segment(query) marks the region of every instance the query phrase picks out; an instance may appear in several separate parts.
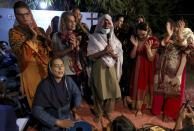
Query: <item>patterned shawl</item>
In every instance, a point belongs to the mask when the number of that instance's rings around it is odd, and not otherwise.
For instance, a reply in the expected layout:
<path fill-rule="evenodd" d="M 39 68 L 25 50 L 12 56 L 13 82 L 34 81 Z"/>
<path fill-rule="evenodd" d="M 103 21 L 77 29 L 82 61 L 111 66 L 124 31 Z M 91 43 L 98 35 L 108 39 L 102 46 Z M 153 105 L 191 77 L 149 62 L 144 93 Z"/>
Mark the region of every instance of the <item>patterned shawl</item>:
<path fill-rule="evenodd" d="M 157 94 L 163 94 L 167 96 L 174 97 L 180 97 L 181 93 L 182 83 L 184 81 L 183 79 L 184 71 L 187 60 L 186 58 L 190 58 L 191 59 L 193 53 L 194 45 L 194 36 L 192 31 L 188 28 L 184 28 L 183 33 L 184 40 L 183 43 L 186 46 L 180 46 L 177 44 L 178 40 L 177 32 L 174 33 L 172 37 L 173 38 L 164 44 L 166 44 L 165 48 L 160 56 L 156 65 L 157 69 L 157 71 L 154 78 L 154 92 Z"/>
<path fill-rule="evenodd" d="M 76 74 L 78 77 L 82 70 L 82 67 L 80 61 L 79 51 L 76 51 L 75 49 L 70 52 L 66 54 L 72 59 L 69 59 L 68 63 L 69 67 L 72 72 L 76 72 Z M 65 48 L 69 48 L 70 47 L 70 43 L 69 40 L 70 42 L 71 37 L 75 36 L 78 41 L 80 42 L 81 40 L 81 36 L 78 36 L 74 33 L 70 33 L 64 34 L 60 32 L 57 33 L 58 39 L 59 37 L 62 43 L 65 47 Z"/>
<path fill-rule="evenodd" d="M 10 29 L 9 34 L 9 39 L 10 45 L 13 51 L 16 55 L 18 60 L 18 65 L 20 68 L 20 72 L 23 72 L 28 66 L 32 58 L 33 57 L 34 57 L 40 69 L 40 73 L 42 78 L 45 78 L 47 75 L 47 66 L 49 59 L 50 54 L 52 50 L 52 43 L 48 40 L 44 31 L 42 28 L 37 27 L 37 25 L 33 17 L 31 10 L 29 10 L 31 17 L 32 24 L 31 25 L 37 33 L 38 34 L 36 42 L 38 46 L 38 51 L 36 51 L 30 47 L 27 43 L 30 37 L 31 39 L 31 35 L 30 31 L 25 28 L 18 20 L 17 15 L 14 16 L 16 16 L 16 20 L 14 24 L 12 29 Z"/>

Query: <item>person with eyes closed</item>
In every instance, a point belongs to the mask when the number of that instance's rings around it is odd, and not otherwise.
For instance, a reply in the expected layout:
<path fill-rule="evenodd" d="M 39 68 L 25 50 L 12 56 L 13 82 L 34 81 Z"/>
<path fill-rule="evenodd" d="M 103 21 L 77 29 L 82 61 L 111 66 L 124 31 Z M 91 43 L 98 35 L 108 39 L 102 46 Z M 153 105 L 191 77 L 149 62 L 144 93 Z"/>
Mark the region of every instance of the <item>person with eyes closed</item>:
<path fill-rule="evenodd" d="M 47 67 L 49 60 L 49 58 L 52 52 L 52 47 L 53 47 L 52 43 L 48 38 L 47 40 L 47 36 L 43 28 L 37 27 L 36 23 L 34 20 L 32 13 L 30 9 L 26 3 L 21 1 L 19 1 L 14 4 L 14 12 L 16 19 L 15 23 L 12 29 L 9 30 L 9 42 L 12 50 L 16 56 L 21 75 L 20 74 L 21 85 L 22 95 L 26 94 L 29 106 L 32 107 L 32 104 L 38 83 L 47 76 Z"/>
<path fill-rule="evenodd" d="M 63 60 L 59 57 L 53 57 L 50 61 L 50 62 L 48 66 L 48 77 L 40 82 L 37 89 L 34 100 L 33 104 L 32 113 L 35 118 L 41 122 L 41 131 L 62 131 L 69 128 L 74 126 L 74 121 L 77 120 L 77 109 L 81 103 L 81 94 L 77 86 L 73 80 L 68 76 L 64 75 L 65 73 L 65 66 Z M 73 103 L 73 107 L 72 108 L 71 103 Z"/>
<path fill-rule="evenodd" d="M 151 30 L 147 24 L 147 23 L 142 22 L 137 25 L 137 37 L 136 37 L 132 35 L 130 39 L 132 44 L 133 44 L 133 48 L 130 54 L 130 57 L 135 60 L 132 71 L 131 75 L 130 86 L 130 94 L 132 101 L 132 109 L 136 110 L 136 114 L 137 118 L 142 116 L 142 111 L 146 106 L 150 108 L 152 103 L 153 87 L 153 79 L 155 71 L 155 61 L 156 61 L 155 57 L 157 52 L 157 48 L 159 47 L 159 43 L 157 38 L 151 35 Z"/>
<path fill-rule="evenodd" d="M 67 75 L 69 76 L 75 81 L 79 88 L 80 88 L 81 84 L 81 81 L 79 80 L 79 76 L 82 71 L 82 67 L 80 61 L 80 44 L 81 38 L 75 33 L 74 32 L 76 28 L 76 23 L 74 14 L 71 12 L 63 12 L 59 21 L 59 27 L 58 32 L 54 34 L 52 40 L 54 44 L 54 49 L 53 51 L 55 56 L 61 57 L 63 59 L 66 69 L 65 75 Z"/>

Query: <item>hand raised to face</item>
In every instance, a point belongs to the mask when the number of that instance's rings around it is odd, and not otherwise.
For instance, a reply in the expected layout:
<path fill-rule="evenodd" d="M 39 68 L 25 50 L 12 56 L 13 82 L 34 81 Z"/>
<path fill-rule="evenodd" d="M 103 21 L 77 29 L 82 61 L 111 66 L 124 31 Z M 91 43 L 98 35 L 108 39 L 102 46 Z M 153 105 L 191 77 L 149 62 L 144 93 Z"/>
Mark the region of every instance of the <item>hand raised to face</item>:
<path fill-rule="evenodd" d="M 168 36 L 172 36 L 174 28 L 171 22 L 167 22 L 166 24 L 166 28 Z"/>
<path fill-rule="evenodd" d="M 26 25 L 26 28 L 28 28 L 32 35 L 32 40 L 35 40 L 36 39 L 38 35 L 34 28 L 30 25 Z"/>
<path fill-rule="evenodd" d="M 179 40 L 183 39 L 182 33 L 184 28 L 185 28 L 185 22 L 183 20 L 179 20 L 177 23 L 178 33 Z"/>
<path fill-rule="evenodd" d="M 183 29 L 185 28 L 185 22 L 183 20 L 179 20 L 177 23 L 177 28 L 182 30 Z"/>
<path fill-rule="evenodd" d="M 49 25 L 49 26 L 46 31 L 46 36 L 48 37 L 52 32 L 53 31 L 52 26 Z"/>

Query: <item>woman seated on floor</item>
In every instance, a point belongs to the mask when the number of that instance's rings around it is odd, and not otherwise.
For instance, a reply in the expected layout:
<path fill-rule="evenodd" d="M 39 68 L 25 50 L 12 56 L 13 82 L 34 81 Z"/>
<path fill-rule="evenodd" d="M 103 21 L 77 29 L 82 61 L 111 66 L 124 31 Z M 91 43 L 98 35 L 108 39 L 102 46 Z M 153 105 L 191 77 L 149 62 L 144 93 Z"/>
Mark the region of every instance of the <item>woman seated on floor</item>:
<path fill-rule="evenodd" d="M 52 58 L 49 64 L 48 73 L 48 77 L 42 81 L 40 83 L 37 89 L 33 103 L 33 107 L 32 112 L 33 116 L 40 121 L 42 125 L 43 125 L 42 130 L 47 131 L 60 131 L 64 129 L 65 128 L 69 128 L 73 126 L 74 126 L 74 120 L 73 115 L 77 121 L 78 116 L 76 113 L 76 107 L 78 107 L 81 103 L 81 95 L 79 89 L 72 79 L 69 77 L 64 75 L 65 70 L 65 66 L 63 60 L 58 57 L 54 57 L 56 58 Z M 70 107 L 73 105 L 73 108 Z"/>

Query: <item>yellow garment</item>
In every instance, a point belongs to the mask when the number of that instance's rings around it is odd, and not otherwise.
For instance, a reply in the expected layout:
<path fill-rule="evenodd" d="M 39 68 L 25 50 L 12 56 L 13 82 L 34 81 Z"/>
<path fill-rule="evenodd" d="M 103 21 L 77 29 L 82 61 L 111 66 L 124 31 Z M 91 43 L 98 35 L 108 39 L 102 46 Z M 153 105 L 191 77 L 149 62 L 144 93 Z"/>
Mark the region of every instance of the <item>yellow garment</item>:
<path fill-rule="evenodd" d="M 32 107 L 33 98 L 36 91 L 36 89 L 39 83 L 42 79 L 46 78 L 47 74 L 47 67 L 49 60 L 49 55 L 52 49 L 51 43 L 46 39 L 46 36 L 43 29 L 37 27 L 36 29 L 35 29 L 38 35 L 37 40 L 33 41 L 29 40 L 31 37 L 31 35 L 28 30 L 19 25 L 19 26 L 12 28 L 9 32 L 9 39 L 10 45 L 13 51 L 17 57 L 19 69 L 21 74 L 20 79 L 21 77 L 21 83 L 22 95 L 26 94 L 28 101 L 30 107 Z"/>
<path fill-rule="evenodd" d="M 150 127 L 151 131 L 166 131 L 162 128 L 157 126 L 152 127 L 151 128 Z"/>
<path fill-rule="evenodd" d="M 35 61 L 34 62 L 30 62 L 28 65 L 28 67 L 23 71 L 25 72 L 22 72 L 20 77 L 21 81 L 21 87 L 24 91 L 27 97 L 27 98 L 30 108 L 32 108 L 32 105 L 35 93 L 36 93 L 36 89 L 40 81 L 42 80 L 40 74 L 39 75 L 39 70 L 37 65 Z"/>

